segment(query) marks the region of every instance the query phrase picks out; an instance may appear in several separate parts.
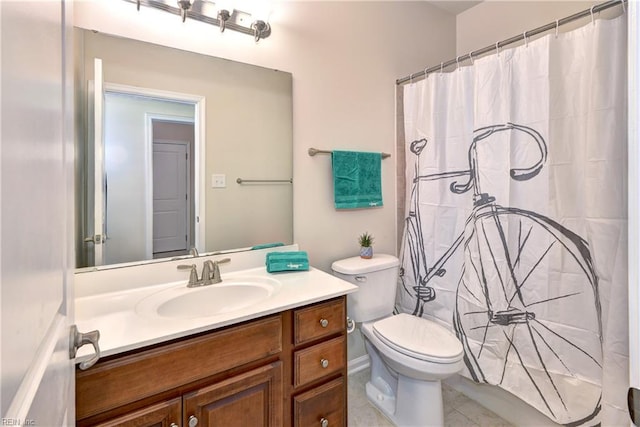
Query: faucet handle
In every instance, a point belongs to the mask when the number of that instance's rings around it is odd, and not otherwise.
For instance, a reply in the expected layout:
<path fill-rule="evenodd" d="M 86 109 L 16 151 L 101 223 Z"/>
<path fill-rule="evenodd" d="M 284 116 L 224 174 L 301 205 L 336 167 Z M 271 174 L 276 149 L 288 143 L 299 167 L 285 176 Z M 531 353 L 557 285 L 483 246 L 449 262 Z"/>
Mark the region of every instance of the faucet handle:
<path fill-rule="evenodd" d="M 190 274 L 189 281 L 187 287 L 195 287 L 200 285 L 198 275 L 197 268 L 195 264 L 186 265 L 182 264 L 177 266 L 178 271 L 179 270 L 190 270 Z"/>
<path fill-rule="evenodd" d="M 232 260 L 229 258 L 223 258 L 225 259 L 215 260 L 212 263 L 213 269 L 212 267 L 212 272 L 211 283 L 220 283 L 222 280 L 219 268 L 219 264 L 224 263 L 230 262 Z"/>

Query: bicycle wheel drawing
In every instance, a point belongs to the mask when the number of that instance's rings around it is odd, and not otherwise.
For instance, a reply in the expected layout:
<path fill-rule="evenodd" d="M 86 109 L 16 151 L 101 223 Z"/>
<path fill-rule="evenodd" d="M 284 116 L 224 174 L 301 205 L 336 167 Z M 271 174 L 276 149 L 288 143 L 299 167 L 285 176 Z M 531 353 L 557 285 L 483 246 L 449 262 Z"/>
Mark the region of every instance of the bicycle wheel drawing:
<path fill-rule="evenodd" d="M 530 180 L 539 174 L 547 160 L 547 145 L 540 133 L 530 127 L 508 123 L 476 129 L 468 151 L 469 170 L 443 172 L 419 176 L 419 158 L 427 140 L 414 141 L 409 148 L 417 157 L 405 233 L 403 264 L 409 271 L 401 271 L 411 286 L 401 277 L 404 292 L 416 301 L 412 314 L 423 315 L 426 304 L 438 297 L 431 285 L 436 278 L 445 276 L 448 281 L 455 280 L 455 306 L 453 310 L 453 327 L 464 348 L 464 360 L 470 377 L 476 381 L 500 386 L 518 395 L 557 422 L 576 426 L 594 419 L 600 410 L 602 361 L 602 329 L 598 279 L 587 242 L 577 234 L 552 219 L 531 210 L 501 206 L 493 195 L 482 191 L 478 157 L 478 144 L 493 141 L 492 135 L 515 131 L 506 140 L 526 145 L 527 154 L 518 158 L 537 159 L 528 167 L 509 169 L 510 178 L 516 181 Z M 473 207 L 464 227 L 448 248 L 427 266 L 420 217 L 420 184 L 425 181 L 467 177 L 466 183 L 452 182 L 448 188 L 455 194 L 472 193 Z M 453 272 L 450 267 L 460 265 L 461 269 Z"/>
<path fill-rule="evenodd" d="M 454 314 L 454 328 L 465 349 L 465 363 L 474 380 L 495 385 L 512 386 L 530 398 L 541 411 L 561 424 L 591 419 L 600 409 L 601 387 L 591 381 L 602 368 L 602 331 L 597 280 L 586 243 L 577 235 L 554 221 L 532 212 L 497 206 L 488 206 L 475 212 L 467 227 L 464 249 L 464 267 L 457 290 Z M 581 383 L 577 390 L 575 380 L 589 380 Z"/>

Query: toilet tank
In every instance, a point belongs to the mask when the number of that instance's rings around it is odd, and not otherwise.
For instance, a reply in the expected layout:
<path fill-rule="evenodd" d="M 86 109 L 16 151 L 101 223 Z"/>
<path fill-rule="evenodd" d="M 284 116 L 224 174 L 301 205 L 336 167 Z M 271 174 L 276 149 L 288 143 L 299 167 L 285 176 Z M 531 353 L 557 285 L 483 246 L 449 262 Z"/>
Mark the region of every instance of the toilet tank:
<path fill-rule="evenodd" d="M 370 259 L 364 259 L 358 256 L 335 261 L 332 265 L 332 270 L 334 275 L 359 287 L 358 291 L 347 295 L 347 306 L 349 318 L 357 322 L 364 322 L 388 316 L 392 314 L 395 305 L 396 289 L 399 276 L 399 259 L 393 256 L 384 254 L 376 254 Z"/>

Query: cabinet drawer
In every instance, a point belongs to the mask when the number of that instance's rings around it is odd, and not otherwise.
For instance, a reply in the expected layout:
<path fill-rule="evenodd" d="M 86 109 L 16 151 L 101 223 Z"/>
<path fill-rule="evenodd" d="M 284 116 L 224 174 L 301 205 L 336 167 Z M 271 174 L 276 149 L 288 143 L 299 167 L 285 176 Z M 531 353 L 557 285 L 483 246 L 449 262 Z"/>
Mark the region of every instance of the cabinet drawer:
<path fill-rule="evenodd" d="M 76 418 L 81 419 L 190 383 L 269 356 L 279 354 L 282 349 L 282 317 L 278 315 L 217 331 L 208 334 L 99 363 L 88 370 L 76 372 Z"/>
<path fill-rule="evenodd" d="M 346 318 L 344 298 L 300 309 L 294 311 L 294 321 L 295 345 L 297 345 L 312 341 L 319 338 L 344 331 L 346 327 Z"/>
<path fill-rule="evenodd" d="M 181 420 L 182 398 L 177 398 L 169 401 L 159 403 L 113 419 L 109 421 L 94 425 L 97 427 L 159 427 L 174 425 L 179 425 Z"/>
<path fill-rule="evenodd" d="M 327 421 L 326 426 L 331 427 L 341 427 L 346 426 L 345 413 L 346 402 L 345 401 L 345 381 L 343 376 L 335 380 L 294 397 L 294 427 L 321 427 L 324 419 Z"/>
<path fill-rule="evenodd" d="M 345 366 L 346 353 L 345 348 L 345 336 L 340 337 L 324 342 L 294 353 L 294 386 L 297 387 L 321 378 L 327 375 L 341 371 Z"/>

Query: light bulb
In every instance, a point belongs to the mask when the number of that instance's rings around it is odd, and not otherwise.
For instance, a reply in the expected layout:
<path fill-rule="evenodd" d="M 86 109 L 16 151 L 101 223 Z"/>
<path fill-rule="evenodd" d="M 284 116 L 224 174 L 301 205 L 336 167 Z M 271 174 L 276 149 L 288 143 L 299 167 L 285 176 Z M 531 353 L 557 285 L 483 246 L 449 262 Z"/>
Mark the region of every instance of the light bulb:
<path fill-rule="evenodd" d="M 254 3 L 250 12 L 254 21 L 262 21 L 268 23 L 272 11 L 272 7 L 270 1 L 259 1 Z"/>
<path fill-rule="evenodd" d="M 218 12 L 225 10 L 230 14 L 233 13 L 234 7 L 234 2 L 231 0 L 219 0 L 214 3 Z"/>

